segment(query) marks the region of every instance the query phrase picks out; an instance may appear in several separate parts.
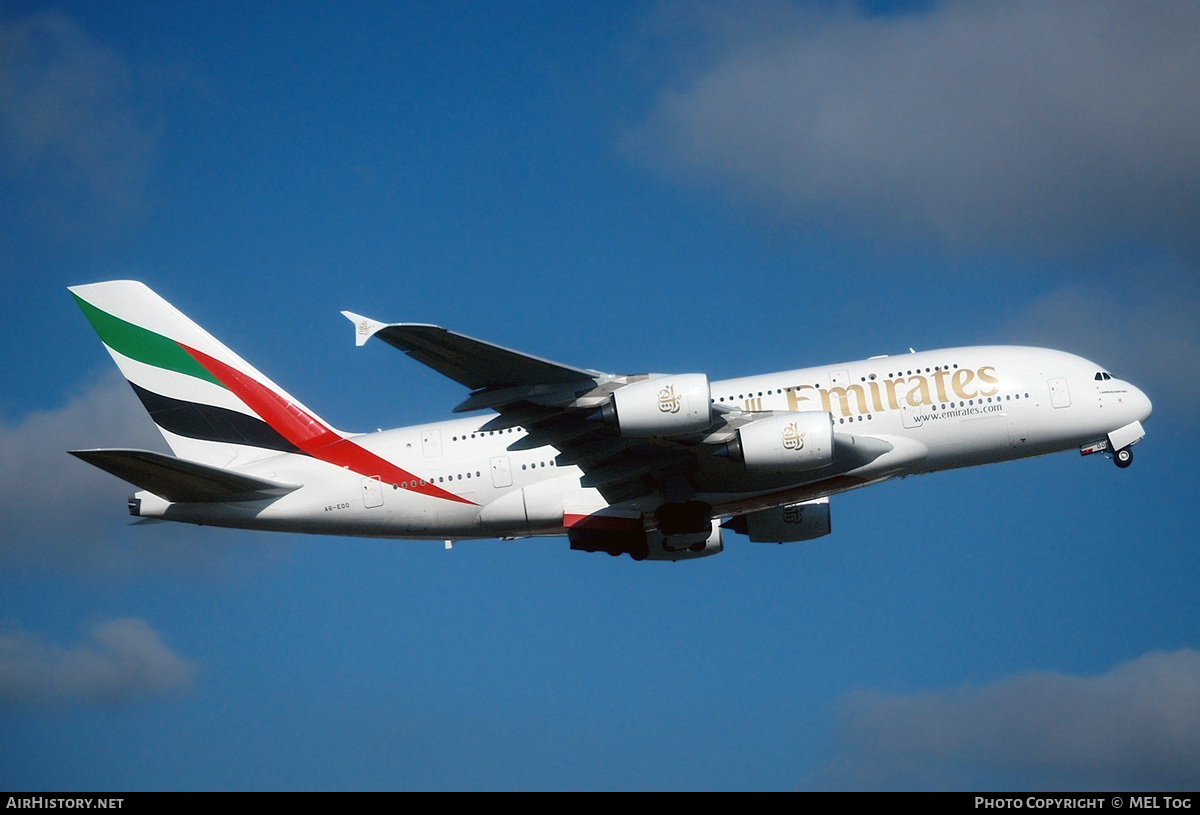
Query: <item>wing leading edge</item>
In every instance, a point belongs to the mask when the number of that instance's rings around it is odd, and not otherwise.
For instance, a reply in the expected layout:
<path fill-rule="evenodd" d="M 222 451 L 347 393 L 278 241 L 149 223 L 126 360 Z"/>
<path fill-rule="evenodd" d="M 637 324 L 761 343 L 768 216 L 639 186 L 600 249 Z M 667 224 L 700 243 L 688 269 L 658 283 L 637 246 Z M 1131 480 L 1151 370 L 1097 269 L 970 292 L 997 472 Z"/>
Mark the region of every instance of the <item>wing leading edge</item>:
<path fill-rule="evenodd" d="M 344 310 L 343 315 L 356 324 L 356 342 L 360 346 L 374 336 L 399 349 L 425 365 L 474 391 L 529 388 L 540 386 L 569 385 L 591 383 L 607 376 L 600 372 L 572 367 L 520 352 L 450 331 L 440 326 L 410 323 L 384 324 Z"/>

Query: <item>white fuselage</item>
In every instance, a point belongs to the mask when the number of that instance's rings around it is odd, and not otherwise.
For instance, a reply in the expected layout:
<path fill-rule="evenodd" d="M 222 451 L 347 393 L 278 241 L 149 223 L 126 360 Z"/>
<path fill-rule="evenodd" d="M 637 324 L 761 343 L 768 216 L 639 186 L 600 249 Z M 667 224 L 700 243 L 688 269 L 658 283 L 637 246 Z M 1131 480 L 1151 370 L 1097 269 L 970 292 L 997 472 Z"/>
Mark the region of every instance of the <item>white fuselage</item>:
<path fill-rule="evenodd" d="M 807 501 L 895 477 L 994 462 L 1078 448 L 1150 415 L 1150 401 L 1140 390 L 1079 356 L 1045 349 L 987 346 L 924 352 L 712 382 L 713 405 L 745 411 L 823 411 L 831 414 L 834 433 L 845 441 L 879 439 L 890 444 L 890 451 L 860 466 L 792 473 L 752 472 L 729 458 L 704 454 L 693 478 L 697 499 L 711 504 L 716 517 Z M 247 474 L 304 486 L 275 499 L 219 504 L 171 504 L 149 493 L 137 493 L 141 515 L 205 524 L 329 534 L 401 538 L 452 539 L 564 534 L 564 515 L 611 511 L 626 517 L 651 517 L 663 495 L 651 495 L 610 508 L 597 490 L 581 486 L 582 470 L 557 464 L 558 449 L 509 450 L 525 430 L 481 431 L 492 414 L 355 436 L 353 442 L 414 476 L 412 484 L 374 479 L 305 455 L 283 453 L 242 467 Z M 452 500 L 420 491 L 428 483 L 460 499 Z"/>

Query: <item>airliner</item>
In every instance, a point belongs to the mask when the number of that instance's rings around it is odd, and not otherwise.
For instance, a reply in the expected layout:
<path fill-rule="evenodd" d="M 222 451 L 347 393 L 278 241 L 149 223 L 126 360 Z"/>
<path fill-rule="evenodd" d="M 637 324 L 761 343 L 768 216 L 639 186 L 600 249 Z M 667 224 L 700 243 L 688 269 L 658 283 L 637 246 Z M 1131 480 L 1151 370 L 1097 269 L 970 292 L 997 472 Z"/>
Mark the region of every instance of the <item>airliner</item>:
<path fill-rule="evenodd" d="M 338 431 L 140 282 L 114 280 L 69 289 L 175 455 L 136 449 L 88 449 L 69 452 L 139 488 L 127 501 L 131 516 L 203 525 L 333 535 L 446 541 L 484 538 L 567 537 L 571 549 L 674 562 L 720 553 L 729 530 L 756 542 L 805 542 L 831 533 L 830 496 L 891 479 L 1077 449 L 1084 455 L 1100 454 L 1127 468 L 1152 406 L 1144 392 L 1085 358 L 1054 350 L 1002 345 L 918 352 L 718 381 L 703 374 L 615 374 L 557 363 L 427 324 L 381 322 L 346 311 L 359 347 L 375 337 L 469 389 L 454 413 L 475 414 L 447 421 L 364 434 Z"/>

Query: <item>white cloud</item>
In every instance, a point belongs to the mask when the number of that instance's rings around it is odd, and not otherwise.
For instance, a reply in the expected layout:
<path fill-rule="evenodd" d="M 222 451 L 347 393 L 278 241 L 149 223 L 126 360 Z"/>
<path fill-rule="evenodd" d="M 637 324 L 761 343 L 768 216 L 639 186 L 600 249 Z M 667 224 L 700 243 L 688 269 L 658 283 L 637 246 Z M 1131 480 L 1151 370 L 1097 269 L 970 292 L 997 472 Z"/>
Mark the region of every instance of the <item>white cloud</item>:
<path fill-rule="evenodd" d="M 6 531 L 0 542 L 0 558 L 19 561 L 69 559 L 83 554 L 80 539 L 91 538 L 98 519 L 115 520 L 133 488 L 67 454 L 68 449 L 123 446 L 160 449 L 163 442 L 123 377 L 111 374 L 85 390 L 60 409 L 32 413 L 13 425 L 0 424 L 0 446 L 6 453 L 0 461 L 0 523 Z"/>
<path fill-rule="evenodd" d="M 61 408 L 33 413 L 14 423 L 0 425 L 0 530 L 0 565 L 29 566 L 61 572 L 81 572 L 96 576 L 164 568 L 185 570 L 190 574 L 224 570 L 228 564 L 230 549 L 240 553 L 239 568 L 248 566 L 247 559 L 273 558 L 280 548 L 261 539 L 262 533 L 235 532 L 164 522 L 132 527 L 125 500 L 136 488 L 68 454 L 66 450 L 105 447 L 125 447 L 166 451 L 165 444 L 126 381 L 114 372 L 74 396 Z"/>
<path fill-rule="evenodd" d="M 844 4 L 801 7 L 771 4 L 687 16 L 704 20 L 708 60 L 680 89 L 663 90 L 647 120 L 629 138 L 628 147 L 653 165 L 688 178 L 717 179 L 801 222 L 851 221 L 864 232 L 931 234 L 951 245 L 1034 245 L 1070 251 L 1135 235 L 1196 249 L 1200 224 L 1200 97 L 1193 88 L 1200 71 L 1200 5 L 1182 0 L 1139 5 L 1114 0 L 1015 1 L 1006 3 L 944 2 L 925 12 L 869 17 Z"/>
<path fill-rule="evenodd" d="M 0 632 L 0 702 L 12 704 L 41 704 L 83 702 L 103 704 L 127 703 L 137 698 L 190 688 L 194 667 L 166 647 L 158 635 L 145 621 L 138 619 L 117 619 L 98 624 L 92 629 L 90 642 L 66 648 L 47 643 L 26 632 Z"/>
<path fill-rule="evenodd" d="M 976 688 L 902 696 L 860 692 L 844 700 L 843 755 L 812 782 L 814 786 L 837 788 L 943 788 L 1000 787 L 1056 789 L 1195 789 L 1200 786 L 1200 651 L 1184 650 L 1169 653 L 1153 652 L 1119 665 L 1103 675 L 1082 677 L 1053 673 L 1032 673 Z"/>
<path fill-rule="evenodd" d="M 1180 272 L 1163 273 L 1164 266 L 1156 264 L 1154 273 L 1163 285 L 1146 285 L 1146 276 L 1135 269 L 1115 280 L 1072 284 L 1055 289 L 1036 300 L 1002 332 L 1006 339 L 1023 344 L 1044 345 L 1081 354 L 1144 389 L 1155 403 L 1154 423 L 1168 416 L 1181 423 L 1190 422 L 1200 398 L 1200 280 Z"/>
<path fill-rule="evenodd" d="M 61 239 L 73 238 L 81 231 L 99 238 L 141 216 L 150 171 L 157 151 L 158 131 L 140 112 L 135 76 L 123 56 L 95 39 L 73 19 L 56 11 L 13 20 L 0 19 L 0 177 L 9 189 L 2 212 L 21 227 L 44 230 Z"/>

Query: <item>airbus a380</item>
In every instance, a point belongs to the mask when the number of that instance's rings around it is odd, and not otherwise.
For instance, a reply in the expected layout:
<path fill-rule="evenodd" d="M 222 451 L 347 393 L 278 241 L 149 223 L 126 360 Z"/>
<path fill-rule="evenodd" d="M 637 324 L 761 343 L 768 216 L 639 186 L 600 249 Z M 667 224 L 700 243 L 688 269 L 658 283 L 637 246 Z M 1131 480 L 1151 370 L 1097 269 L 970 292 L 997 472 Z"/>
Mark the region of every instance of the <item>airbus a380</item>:
<path fill-rule="evenodd" d="M 567 536 L 573 549 L 671 562 L 721 553 L 725 528 L 761 542 L 803 541 L 831 533 L 829 496 L 889 479 L 1075 449 L 1111 456 L 1119 467 L 1128 467 L 1152 405 L 1143 392 L 1084 358 L 1053 350 L 999 346 L 952 348 L 719 381 L 700 373 L 617 375 L 548 361 L 430 325 L 380 322 L 348 312 L 359 346 L 376 337 L 470 390 L 454 411 L 477 416 L 366 434 L 337 431 L 140 282 L 113 281 L 70 288 L 71 292 L 176 455 L 129 449 L 72 450 L 72 454 L 141 488 L 127 501 L 131 515 L 205 525 L 334 535 L 443 540 Z"/>

